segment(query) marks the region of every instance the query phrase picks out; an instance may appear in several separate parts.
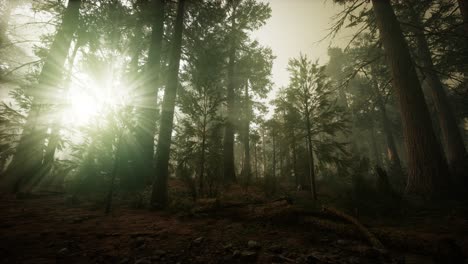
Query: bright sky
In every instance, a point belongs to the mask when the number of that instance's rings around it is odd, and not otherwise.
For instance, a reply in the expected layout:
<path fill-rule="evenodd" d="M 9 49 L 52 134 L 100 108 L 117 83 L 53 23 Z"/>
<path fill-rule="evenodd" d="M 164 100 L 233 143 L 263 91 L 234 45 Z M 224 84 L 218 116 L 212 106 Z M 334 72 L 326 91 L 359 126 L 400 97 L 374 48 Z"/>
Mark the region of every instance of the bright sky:
<path fill-rule="evenodd" d="M 272 74 L 275 88 L 287 85 L 289 78 L 288 73 L 286 69 L 289 58 L 298 57 L 301 52 L 306 54 L 314 60 L 318 58 L 320 63 L 326 63 L 328 59 L 327 50 L 331 40 L 319 41 L 327 35 L 332 22 L 332 17 L 342 10 L 340 6 L 334 4 L 332 0 L 261 0 L 268 3 L 272 9 L 272 15 L 265 26 L 254 34 L 258 41 L 264 45 L 271 47 L 276 58 L 274 62 Z M 346 43 L 347 35 L 343 33 L 334 40 L 333 45 Z"/>

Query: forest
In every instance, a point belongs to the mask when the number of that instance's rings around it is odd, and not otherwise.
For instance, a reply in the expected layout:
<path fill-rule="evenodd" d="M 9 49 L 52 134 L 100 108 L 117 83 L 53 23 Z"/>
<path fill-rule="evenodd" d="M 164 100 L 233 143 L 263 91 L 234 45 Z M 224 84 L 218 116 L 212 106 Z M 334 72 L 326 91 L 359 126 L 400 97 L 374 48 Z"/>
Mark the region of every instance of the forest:
<path fill-rule="evenodd" d="M 0 235 L 0 263 L 321 263 L 468 263 L 468 0 L 0 0 Z M 297 19 L 323 21 L 323 25 L 299 23 Z M 298 31 L 280 25 L 292 24 Z"/>

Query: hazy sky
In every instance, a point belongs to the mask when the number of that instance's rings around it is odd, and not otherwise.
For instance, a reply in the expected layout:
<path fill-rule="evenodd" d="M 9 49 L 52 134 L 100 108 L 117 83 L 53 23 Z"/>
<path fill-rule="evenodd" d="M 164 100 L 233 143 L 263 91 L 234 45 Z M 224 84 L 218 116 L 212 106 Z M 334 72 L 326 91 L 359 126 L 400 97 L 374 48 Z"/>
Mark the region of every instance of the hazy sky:
<path fill-rule="evenodd" d="M 272 74 L 274 83 L 276 88 L 287 85 L 289 78 L 288 73 L 286 69 L 289 58 L 298 57 L 301 52 L 306 54 L 314 60 L 318 59 L 322 64 L 328 61 L 327 50 L 330 40 L 320 42 L 327 34 L 332 21 L 332 17 L 341 10 L 339 6 L 332 3 L 332 0 L 261 0 L 269 3 L 272 9 L 272 15 L 265 26 L 253 34 L 263 45 L 271 47 L 276 58 L 274 62 Z M 333 43 L 335 46 L 340 43 L 345 43 L 346 34 L 342 33 Z"/>

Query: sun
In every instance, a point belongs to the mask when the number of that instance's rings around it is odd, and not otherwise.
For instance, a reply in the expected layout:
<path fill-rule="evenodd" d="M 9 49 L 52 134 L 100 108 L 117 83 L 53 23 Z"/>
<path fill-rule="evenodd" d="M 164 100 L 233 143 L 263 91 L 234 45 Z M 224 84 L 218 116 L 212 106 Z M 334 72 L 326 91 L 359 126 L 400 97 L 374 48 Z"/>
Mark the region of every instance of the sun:
<path fill-rule="evenodd" d="M 94 97 L 93 95 L 77 89 L 70 89 L 69 95 L 70 107 L 70 113 L 69 111 L 70 118 L 78 124 L 84 124 L 88 122 L 92 117 L 97 115 L 101 107 L 100 104 L 99 99 Z"/>
<path fill-rule="evenodd" d="M 66 94 L 67 107 L 63 114 L 63 123 L 74 125 L 84 125 L 89 123 L 92 119 L 102 117 L 109 111 L 117 109 L 123 105 L 126 97 L 123 93 L 118 84 L 112 84 L 111 80 L 105 82 L 106 85 L 99 84 L 83 75 L 77 77 L 76 80 L 71 83 Z"/>

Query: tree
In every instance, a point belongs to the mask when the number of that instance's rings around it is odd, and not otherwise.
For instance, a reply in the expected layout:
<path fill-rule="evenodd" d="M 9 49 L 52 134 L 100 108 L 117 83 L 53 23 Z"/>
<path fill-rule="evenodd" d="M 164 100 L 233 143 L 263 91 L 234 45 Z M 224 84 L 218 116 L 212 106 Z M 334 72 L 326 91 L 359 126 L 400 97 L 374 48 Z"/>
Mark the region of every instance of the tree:
<path fill-rule="evenodd" d="M 12 183 L 13 192 L 17 192 L 35 177 L 42 177 L 44 176 L 41 170 L 43 159 L 44 144 L 47 127 L 47 122 L 44 120 L 47 106 L 53 101 L 54 96 L 57 86 L 61 83 L 63 75 L 63 66 L 67 57 L 74 33 L 77 27 L 81 0 L 70 0 L 64 14 L 62 24 L 56 34 L 38 79 L 38 84 L 36 88 L 32 93 L 33 97 L 33 101 L 25 124 L 23 130 L 21 138 L 16 148 L 16 152 L 8 169 Z"/>
<path fill-rule="evenodd" d="M 167 206 L 168 200 L 168 195 L 169 159 L 174 114 L 175 102 L 179 83 L 178 79 L 182 42 L 182 37 L 184 26 L 185 0 L 179 0 L 177 8 L 177 14 L 175 22 L 173 39 L 171 52 L 169 60 L 169 64 L 167 82 L 165 89 L 161 112 L 160 129 L 156 153 L 155 176 L 151 197 L 151 203 L 152 207 L 163 207 Z"/>
<path fill-rule="evenodd" d="M 211 176 L 207 179 L 209 172 L 210 165 L 207 160 L 207 156 L 213 156 L 213 146 L 218 142 L 210 136 L 218 130 L 222 122 L 222 118 L 220 113 L 221 107 L 224 102 L 223 71 L 223 61 L 218 59 L 225 56 L 225 50 L 220 34 L 221 28 L 219 27 L 216 19 L 206 20 L 205 16 L 209 14 L 213 15 L 216 10 L 209 6 L 204 6 L 196 18 L 198 23 L 194 23 L 187 35 L 187 63 L 183 66 L 182 80 L 183 86 L 180 91 L 178 103 L 183 115 L 180 119 L 179 124 L 181 127 L 181 131 L 178 136 L 188 138 L 191 142 L 182 146 L 180 151 L 188 154 L 181 155 L 182 159 L 190 160 L 192 164 L 196 164 L 192 169 L 197 171 L 198 187 L 198 195 L 203 197 L 206 193 L 207 181 L 210 185 L 214 180 Z M 213 28 L 212 32 L 206 31 L 206 27 Z M 213 193 L 211 187 L 208 193 Z M 189 147 L 191 150 L 184 150 Z"/>
<path fill-rule="evenodd" d="M 441 193 L 447 190 L 448 180 L 447 176 L 448 172 L 447 165 L 432 128 L 430 116 L 428 110 L 409 50 L 389 0 L 373 0 L 373 9 L 377 26 L 380 32 L 380 35 L 393 78 L 393 86 L 399 102 L 402 116 L 404 134 L 408 159 L 408 179 L 406 190 L 407 194 L 415 194 L 425 196 L 433 196 Z"/>
<path fill-rule="evenodd" d="M 137 148 L 139 153 L 137 161 L 140 177 L 140 185 L 151 178 L 154 174 L 154 141 L 157 118 L 157 94 L 159 90 L 159 78 L 161 70 L 161 60 L 162 46 L 164 31 L 165 0 L 152 0 L 150 4 L 152 18 L 150 48 L 149 46 L 148 56 L 143 75 L 143 81 L 135 85 L 142 85 L 137 90 L 137 103 L 138 126 L 136 130 Z"/>
<path fill-rule="evenodd" d="M 227 37 L 229 46 L 227 72 L 227 84 L 226 99 L 227 115 L 225 123 L 225 128 L 223 148 L 224 166 L 224 179 L 226 183 L 232 182 L 236 181 L 235 165 L 234 158 L 234 141 L 236 114 L 236 100 L 235 96 L 237 91 L 241 86 L 242 82 L 238 78 L 238 72 L 241 68 L 237 65 L 239 60 L 239 50 L 242 50 L 242 43 L 247 42 L 248 36 L 248 32 L 257 29 L 264 24 L 266 19 L 270 18 L 271 10 L 267 4 L 261 3 L 251 0 L 234 0 L 232 1 L 227 1 L 225 7 L 229 15 L 227 19 L 230 24 L 229 32 Z"/>
<path fill-rule="evenodd" d="M 316 174 L 315 170 L 316 164 L 314 153 L 324 162 L 328 162 L 332 157 L 335 161 L 339 159 L 339 153 L 334 151 L 345 153 L 344 144 L 333 140 L 336 134 L 340 131 L 344 132 L 347 130 L 346 117 L 342 111 L 332 100 L 330 88 L 330 80 L 325 74 L 325 67 L 319 65 L 310 61 L 305 55 L 301 55 L 298 59 L 290 59 L 288 66 L 288 70 L 290 73 L 290 83 L 286 91 L 289 103 L 293 105 L 302 116 L 307 144 L 309 166 L 308 178 L 310 186 L 310 190 L 314 199 L 317 199 L 316 186 Z M 315 141 L 313 137 L 319 137 Z"/>
<path fill-rule="evenodd" d="M 415 9 L 414 3 L 410 2 L 406 5 L 410 23 L 411 22 L 410 30 L 414 33 L 417 45 L 417 49 L 423 72 L 426 78 L 426 82 L 430 89 L 431 98 L 436 110 L 437 118 L 441 131 L 442 142 L 444 147 L 447 160 L 452 176 L 462 179 L 467 172 L 466 164 L 467 160 L 467 153 L 465 149 L 464 143 L 459 130 L 457 122 L 452 110 L 446 93 L 443 85 L 438 75 L 434 66 L 430 49 L 424 33 L 424 26 L 421 22 L 420 16 Z"/>

